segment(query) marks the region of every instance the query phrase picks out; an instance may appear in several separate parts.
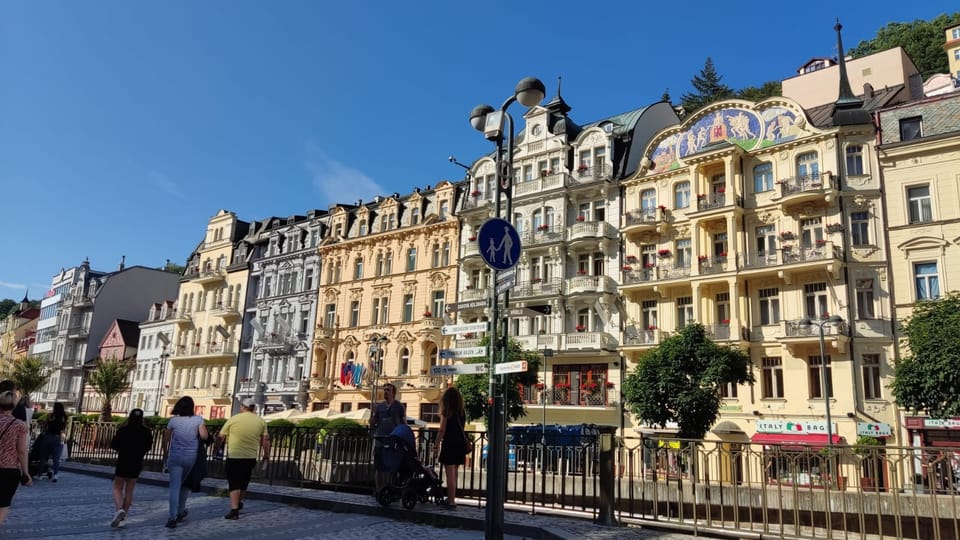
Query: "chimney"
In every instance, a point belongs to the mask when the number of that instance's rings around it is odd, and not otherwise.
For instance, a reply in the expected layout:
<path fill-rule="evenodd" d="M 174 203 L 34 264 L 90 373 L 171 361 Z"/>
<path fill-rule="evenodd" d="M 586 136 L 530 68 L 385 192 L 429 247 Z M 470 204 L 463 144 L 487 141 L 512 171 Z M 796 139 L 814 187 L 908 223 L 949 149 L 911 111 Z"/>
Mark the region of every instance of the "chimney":
<path fill-rule="evenodd" d="M 122 255 L 121 262 L 120 262 L 118 267 L 118 271 L 120 271 L 124 270 L 125 266 L 125 255 Z"/>

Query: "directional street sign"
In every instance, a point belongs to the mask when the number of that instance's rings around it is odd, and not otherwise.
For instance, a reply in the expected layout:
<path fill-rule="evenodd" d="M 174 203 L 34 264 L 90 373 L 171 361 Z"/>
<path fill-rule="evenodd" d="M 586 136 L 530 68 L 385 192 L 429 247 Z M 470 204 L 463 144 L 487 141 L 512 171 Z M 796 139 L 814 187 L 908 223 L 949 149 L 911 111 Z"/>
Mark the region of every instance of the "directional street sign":
<path fill-rule="evenodd" d="M 441 335 L 452 335 L 477 332 L 486 332 L 489 328 L 489 322 L 483 322 L 460 324 L 441 326 Z"/>
<path fill-rule="evenodd" d="M 463 310 L 485 308 L 489 306 L 489 299 L 478 299 L 451 304 L 447 304 L 445 309 L 447 313 L 452 313 Z"/>
<path fill-rule="evenodd" d="M 516 278 L 515 273 L 510 280 L 498 280 L 495 293 L 498 296 L 506 291 L 511 289 L 516 286 Z"/>
<path fill-rule="evenodd" d="M 484 346 L 477 346 L 475 347 L 469 347 L 446 349 L 440 349 L 439 354 L 440 358 L 445 359 L 482 357 L 487 355 L 487 348 Z"/>
<path fill-rule="evenodd" d="M 549 315 L 553 312 L 551 306 L 547 304 L 542 305 L 525 306 L 527 310 L 528 309 L 537 312 L 541 315 Z"/>
<path fill-rule="evenodd" d="M 439 365 L 431 366 L 430 371 L 430 375 L 435 376 L 445 376 L 465 374 L 483 374 L 488 373 L 488 365 L 485 363 L 479 363 L 477 364 L 467 364 Z"/>
<path fill-rule="evenodd" d="M 501 374 L 523 372 L 527 370 L 527 361 L 514 361 L 512 362 L 506 362 L 495 365 L 495 374 Z"/>
<path fill-rule="evenodd" d="M 507 270 L 515 266 L 519 260 L 521 249 L 520 237 L 512 224 L 505 220 L 498 218 L 490 218 L 482 224 L 477 234 L 478 247 L 482 258 L 489 267 L 495 270 Z"/>
<path fill-rule="evenodd" d="M 503 282 L 512 281 L 516 281 L 516 267 L 511 268 L 511 269 L 499 272 L 496 280 L 498 284 Z"/>
<path fill-rule="evenodd" d="M 535 317 L 543 315 L 541 312 L 525 307 L 513 307 L 508 310 L 508 317 Z"/>

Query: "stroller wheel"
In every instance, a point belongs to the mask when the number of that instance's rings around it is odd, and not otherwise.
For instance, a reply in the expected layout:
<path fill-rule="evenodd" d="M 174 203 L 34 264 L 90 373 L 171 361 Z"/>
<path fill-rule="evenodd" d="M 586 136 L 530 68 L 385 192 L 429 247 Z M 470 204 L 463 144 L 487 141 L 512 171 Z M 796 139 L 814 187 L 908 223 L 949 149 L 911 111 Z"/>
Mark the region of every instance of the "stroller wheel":
<path fill-rule="evenodd" d="M 405 491 L 402 496 L 402 506 L 408 510 L 412 510 L 416 505 L 418 501 L 418 496 L 416 492 L 412 491 Z"/>
<path fill-rule="evenodd" d="M 425 491 L 420 493 L 418 499 L 420 503 L 425 503 L 429 502 L 430 498 L 430 494 Z"/>
<path fill-rule="evenodd" d="M 390 505 L 392 501 L 392 496 L 391 489 L 388 485 L 380 490 L 377 494 L 376 499 L 378 503 L 385 507 Z"/>

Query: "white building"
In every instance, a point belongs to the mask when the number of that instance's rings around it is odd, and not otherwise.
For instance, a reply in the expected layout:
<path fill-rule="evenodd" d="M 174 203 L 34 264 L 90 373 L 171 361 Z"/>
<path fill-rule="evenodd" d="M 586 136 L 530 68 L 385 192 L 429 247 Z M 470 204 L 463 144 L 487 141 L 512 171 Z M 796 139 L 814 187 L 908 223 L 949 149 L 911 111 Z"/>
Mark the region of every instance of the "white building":
<path fill-rule="evenodd" d="M 172 343 L 176 313 L 174 301 L 168 300 L 151 306 L 147 319 L 140 323 L 140 339 L 131 392 L 131 402 L 133 407 L 140 408 L 148 415 L 160 415 L 163 409 L 161 399 L 168 358 L 172 350 Z"/>

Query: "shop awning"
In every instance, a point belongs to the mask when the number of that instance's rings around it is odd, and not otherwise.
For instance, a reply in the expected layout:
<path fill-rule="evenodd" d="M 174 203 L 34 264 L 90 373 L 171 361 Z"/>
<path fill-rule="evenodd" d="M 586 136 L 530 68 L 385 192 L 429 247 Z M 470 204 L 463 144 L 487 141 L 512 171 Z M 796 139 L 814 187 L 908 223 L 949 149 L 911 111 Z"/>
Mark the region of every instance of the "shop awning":
<path fill-rule="evenodd" d="M 815 448 L 821 448 L 827 445 L 828 439 L 826 434 L 802 434 L 790 433 L 786 434 L 778 433 L 757 433 L 751 437 L 751 442 L 767 445 L 778 445 L 793 449 L 798 447 L 807 446 Z M 843 438 L 834 434 L 832 437 L 833 444 L 840 444 Z"/>

